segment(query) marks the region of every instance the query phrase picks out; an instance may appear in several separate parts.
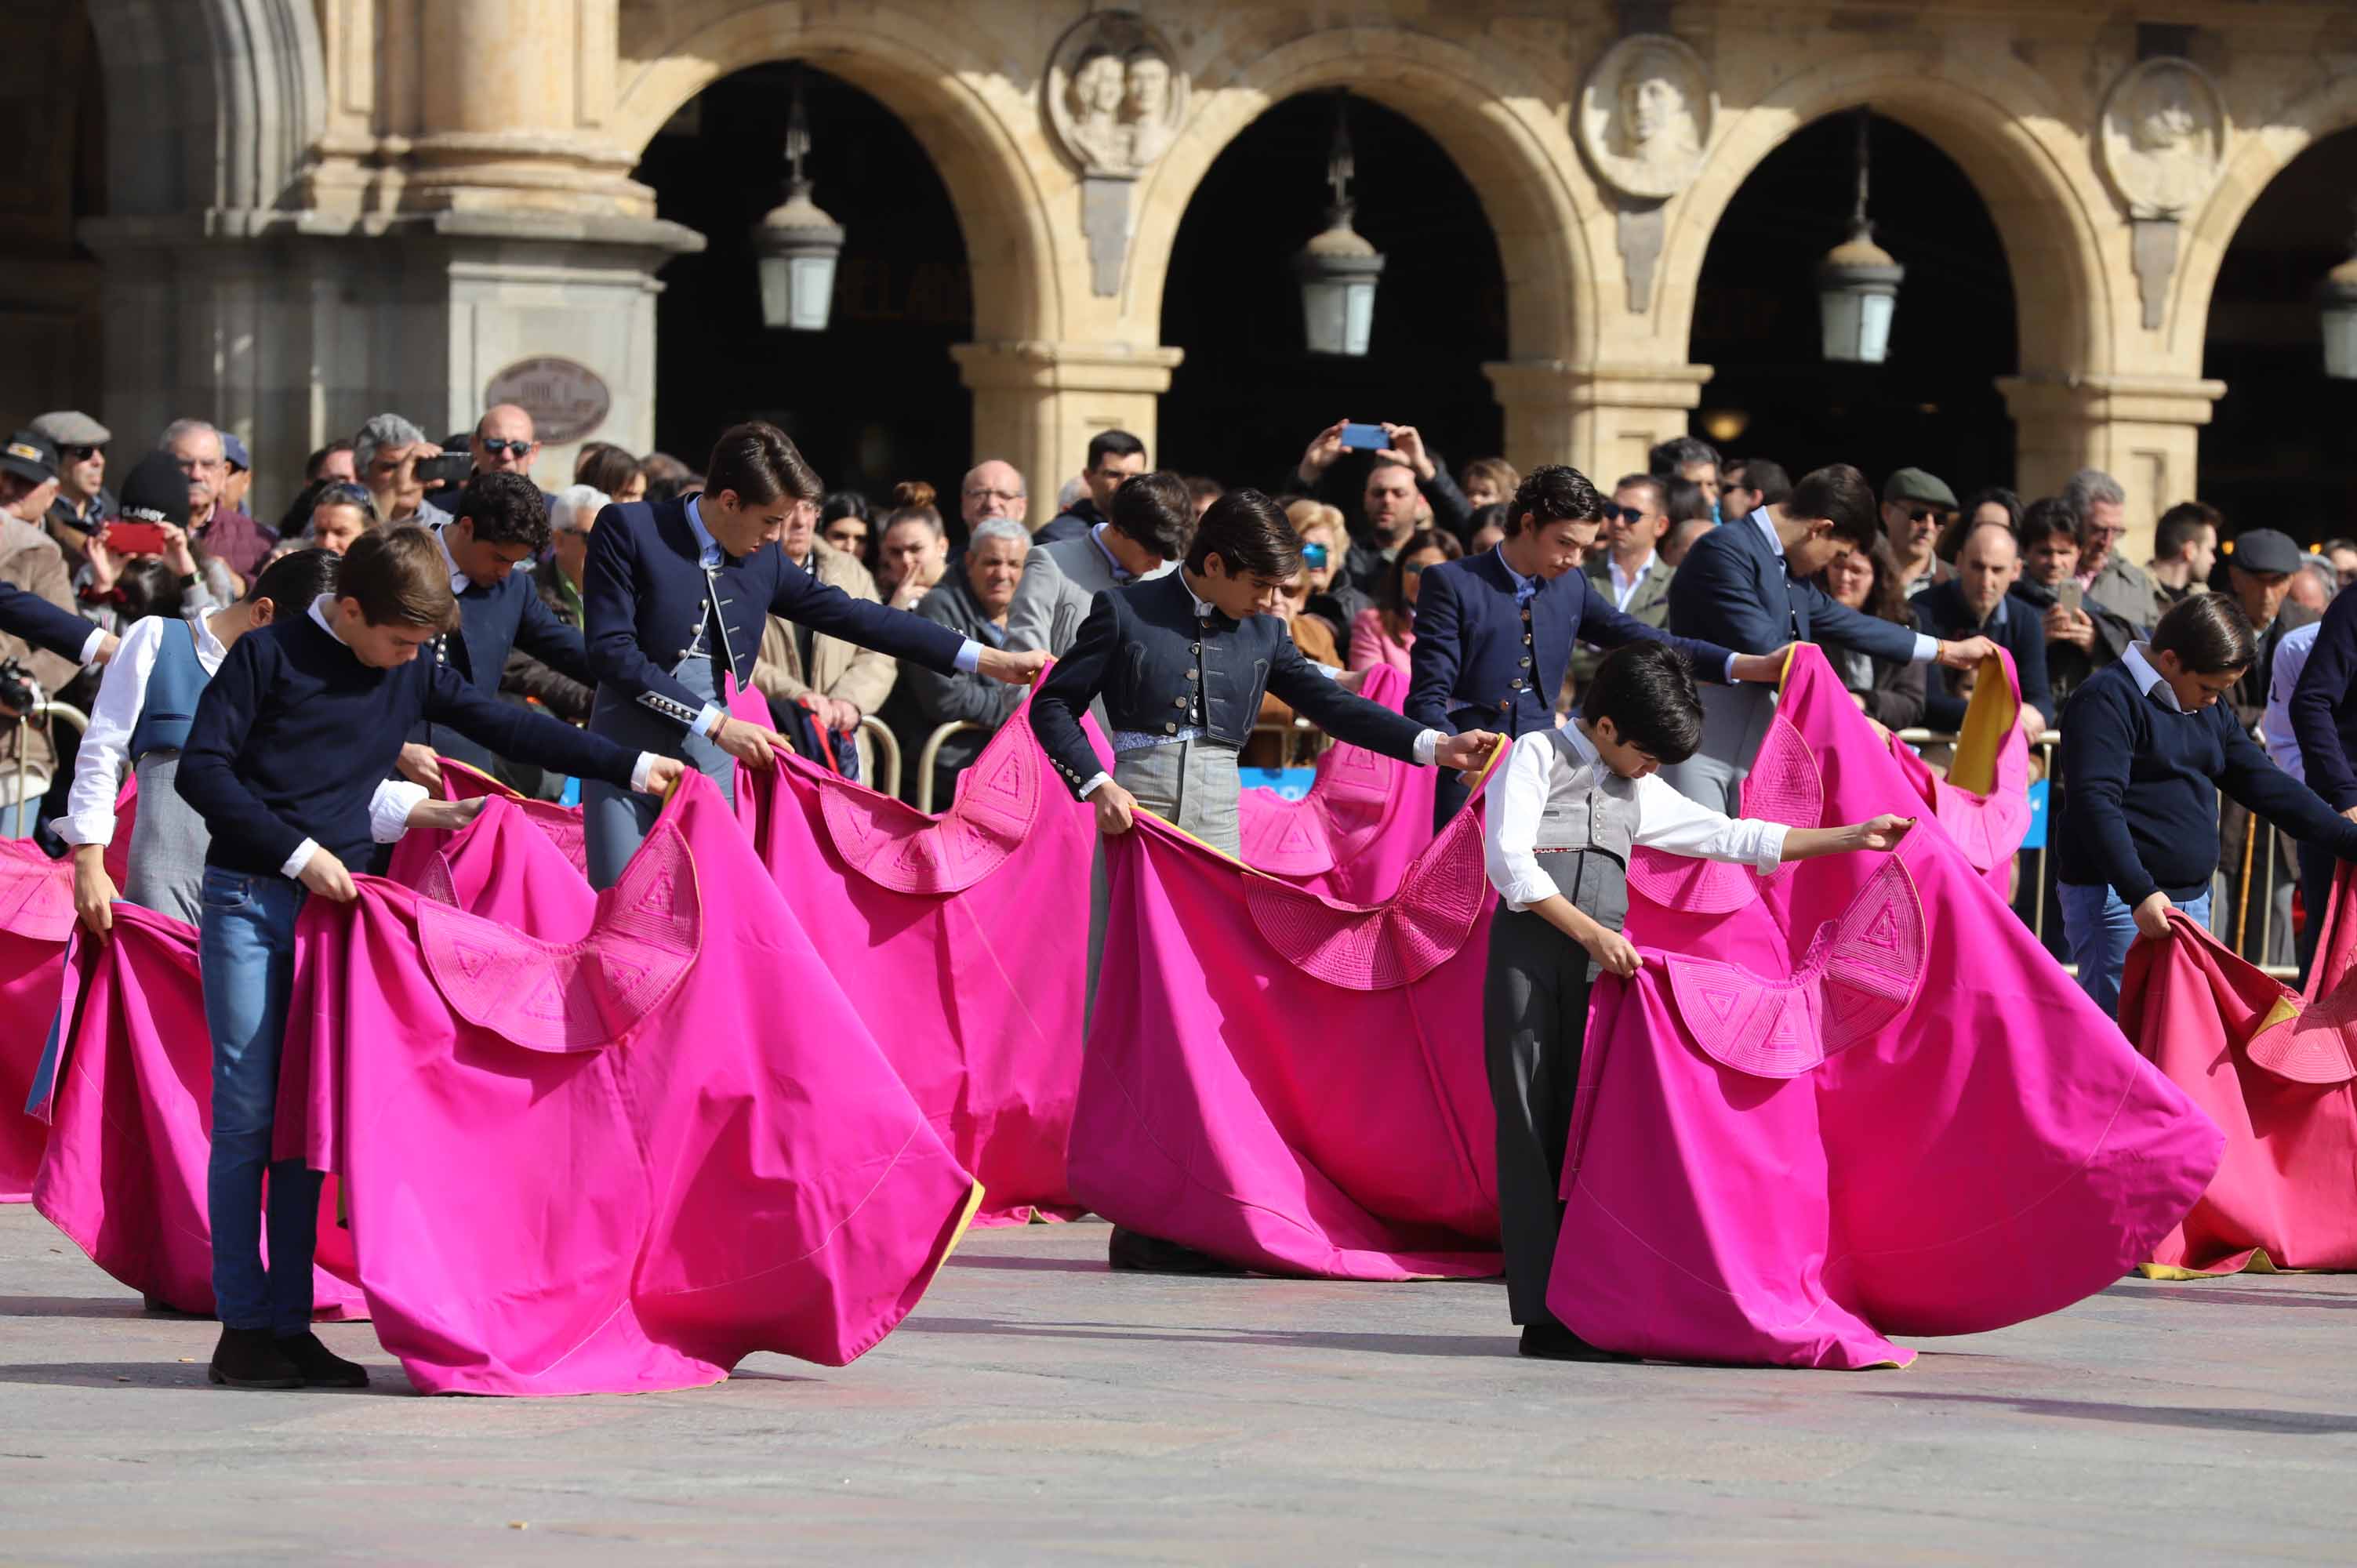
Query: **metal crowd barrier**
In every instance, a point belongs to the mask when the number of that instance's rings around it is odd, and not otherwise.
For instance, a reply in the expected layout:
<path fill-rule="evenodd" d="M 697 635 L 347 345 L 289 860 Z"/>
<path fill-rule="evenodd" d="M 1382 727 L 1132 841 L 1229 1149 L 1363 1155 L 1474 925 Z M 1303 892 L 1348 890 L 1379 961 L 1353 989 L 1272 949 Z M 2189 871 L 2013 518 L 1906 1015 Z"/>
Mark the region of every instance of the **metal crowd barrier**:
<path fill-rule="evenodd" d="M 986 726 L 972 721 L 956 721 L 941 725 L 929 736 L 919 756 L 916 804 L 919 810 L 929 814 L 932 813 L 936 766 L 941 749 L 949 739 L 962 732 L 985 730 Z"/>
<path fill-rule="evenodd" d="M 882 777 L 872 784 L 882 792 L 897 797 L 901 783 L 902 763 L 897 737 L 888 726 L 874 716 L 863 716 L 857 732 L 872 739 Z"/>
<path fill-rule="evenodd" d="M 19 822 L 23 822 L 22 805 L 27 800 L 30 776 L 27 732 L 37 723 L 62 721 L 79 735 L 87 731 L 89 716 L 71 705 L 53 701 L 43 701 L 30 714 L 19 715 L 16 722 L 16 800 L 19 806 Z M 32 837 L 29 830 L 21 836 Z"/>

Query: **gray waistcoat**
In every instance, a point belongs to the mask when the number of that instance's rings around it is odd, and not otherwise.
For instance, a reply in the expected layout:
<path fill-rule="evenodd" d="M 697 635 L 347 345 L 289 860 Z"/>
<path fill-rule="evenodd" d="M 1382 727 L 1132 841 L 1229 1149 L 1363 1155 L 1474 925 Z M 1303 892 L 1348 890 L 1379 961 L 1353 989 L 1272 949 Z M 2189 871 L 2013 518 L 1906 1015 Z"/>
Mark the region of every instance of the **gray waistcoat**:
<path fill-rule="evenodd" d="M 1635 780 L 1622 778 L 1598 761 L 1584 761 L 1562 728 L 1550 733 L 1566 768 L 1556 768 L 1534 845 L 1543 857 L 1551 852 L 1595 849 L 1611 854 L 1625 868 L 1632 853 L 1639 817 Z"/>

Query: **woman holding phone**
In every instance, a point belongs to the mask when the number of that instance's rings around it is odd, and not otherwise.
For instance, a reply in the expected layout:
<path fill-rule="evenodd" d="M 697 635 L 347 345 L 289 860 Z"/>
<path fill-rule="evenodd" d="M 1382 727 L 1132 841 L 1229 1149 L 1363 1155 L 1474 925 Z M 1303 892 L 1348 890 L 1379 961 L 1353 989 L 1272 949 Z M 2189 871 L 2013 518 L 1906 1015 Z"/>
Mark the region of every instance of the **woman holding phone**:
<path fill-rule="evenodd" d="M 1334 633 L 1338 655 L 1348 657 L 1350 632 L 1360 612 L 1372 604 L 1367 595 L 1352 585 L 1343 568 L 1350 546 L 1345 521 L 1340 509 L 1310 499 L 1295 499 L 1286 508 L 1286 517 L 1302 541 L 1303 559 L 1302 575 L 1308 589 L 1300 607 L 1326 621 Z"/>
<path fill-rule="evenodd" d="M 1430 568 L 1462 556 L 1462 548 L 1451 533 L 1426 528 L 1411 536 L 1390 565 L 1379 604 L 1361 611 L 1350 631 L 1348 668 L 1359 671 L 1387 664 L 1405 674 L 1410 672 L 1415 604 L 1424 574 Z"/>

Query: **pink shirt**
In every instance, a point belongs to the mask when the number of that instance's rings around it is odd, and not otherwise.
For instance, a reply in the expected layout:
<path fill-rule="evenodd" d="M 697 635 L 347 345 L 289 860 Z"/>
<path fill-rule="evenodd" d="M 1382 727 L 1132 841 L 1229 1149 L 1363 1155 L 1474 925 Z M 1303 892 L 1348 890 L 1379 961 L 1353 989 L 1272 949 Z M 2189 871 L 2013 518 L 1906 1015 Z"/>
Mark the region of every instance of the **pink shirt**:
<path fill-rule="evenodd" d="M 1410 652 L 1415 639 L 1412 631 L 1395 639 L 1385 630 L 1382 611 L 1374 607 L 1361 611 L 1353 619 L 1347 666 L 1352 672 L 1387 665 L 1407 674 L 1411 670 Z"/>

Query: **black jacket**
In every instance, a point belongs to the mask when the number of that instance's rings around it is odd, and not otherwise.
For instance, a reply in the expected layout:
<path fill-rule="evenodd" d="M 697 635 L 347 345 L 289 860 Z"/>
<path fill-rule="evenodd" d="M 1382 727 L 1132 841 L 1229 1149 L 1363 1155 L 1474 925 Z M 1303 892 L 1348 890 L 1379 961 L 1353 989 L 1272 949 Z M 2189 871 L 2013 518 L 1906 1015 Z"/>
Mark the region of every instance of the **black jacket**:
<path fill-rule="evenodd" d="M 1240 748 L 1248 738 L 1265 692 L 1273 693 L 1337 738 L 1401 760 L 1411 760 L 1422 725 L 1342 690 L 1299 654 L 1281 620 L 1262 615 L 1236 622 L 1218 614 L 1200 620 L 1182 572 L 1098 593 L 1071 648 L 1038 688 L 1031 709 L 1033 728 L 1068 787 L 1075 792 L 1101 768 L 1080 724 L 1092 701 L 1102 695 L 1114 730 L 1168 736 L 1189 726 Z"/>

